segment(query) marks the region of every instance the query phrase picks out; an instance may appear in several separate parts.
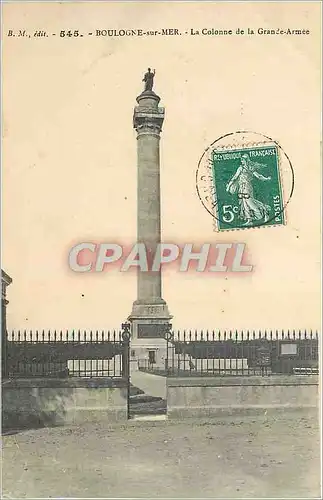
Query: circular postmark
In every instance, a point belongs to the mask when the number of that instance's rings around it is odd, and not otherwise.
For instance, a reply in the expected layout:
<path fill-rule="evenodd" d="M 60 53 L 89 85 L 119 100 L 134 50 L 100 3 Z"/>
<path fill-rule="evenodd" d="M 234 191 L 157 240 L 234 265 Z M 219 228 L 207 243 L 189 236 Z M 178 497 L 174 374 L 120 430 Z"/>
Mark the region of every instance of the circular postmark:
<path fill-rule="evenodd" d="M 214 219 L 218 231 L 241 229 L 253 227 L 286 225 L 286 208 L 292 197 L 294 189 L 294 171 L 290 159 L 278 142 L 263 134 L 247 131 L 239 131 L 224 135 L 213 142 L 204 152 L 200 159 L 196 173 L 196 187 L 198 196 L 203 206 Z"/>

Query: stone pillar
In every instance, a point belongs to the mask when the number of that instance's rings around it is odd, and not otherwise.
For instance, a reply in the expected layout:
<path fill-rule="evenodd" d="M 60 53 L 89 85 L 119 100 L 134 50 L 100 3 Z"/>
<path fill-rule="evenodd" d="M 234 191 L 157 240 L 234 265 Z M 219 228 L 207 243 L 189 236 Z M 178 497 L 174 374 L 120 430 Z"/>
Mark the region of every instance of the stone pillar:
<path fill-rule="evenodd" d="M 133 125 L 137 132 L 137 242 L 145 244 L 150 267 L 157 247 L 161 240 L 160 175 L 160 155 L 159 142 L 165 113 L 164 108 L 159 107 L 160 97 L 152 91 L 145 91 L 137 97 L 138 106 L 134 108 Z M 137 299 L 133 304 L 132 312 L 128 319 L 132 322 L 131 351 L 135 350 L 134 360 L 149 358 L 148 352 L 152 350 L 156 351 L 156 363 L 162 366 L 164 357 L 162 353 L 165 349 L 165 341 L 162 336 L 166 326 L 171 318 L 165 301 L 162 297 L 161 271 L 143 271 L 138 268 L 137 279 Z"/>
<path fill-rule="evenodd" d="M 6 312 L 7 306 L 9 302 L 6 297 L 6 291 L 7 287 L 12 283 L 12 278 L 8 274 L 1 270 L 1 306 L 2 310 L 1 317 L 1 342 L 2 346 L 1 348 L 2 354 L 1 352 L 2 361 L 1 359 L 2 371 L 2 378 L 6 378 L 8 376 L 7 365 L 7 331 Z"/>

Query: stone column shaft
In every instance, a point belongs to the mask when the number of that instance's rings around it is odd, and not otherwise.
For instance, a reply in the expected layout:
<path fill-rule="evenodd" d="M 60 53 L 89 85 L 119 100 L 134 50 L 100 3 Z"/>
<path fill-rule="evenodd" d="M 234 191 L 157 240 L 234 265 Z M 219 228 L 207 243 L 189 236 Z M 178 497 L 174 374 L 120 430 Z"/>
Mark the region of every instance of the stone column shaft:
<path fill-rule="evenodd" d="M 161 240 L 161 219 L 160 196 L 160 152 L 159 147 L 160 135 L 164 119 L 164 108 L 158 106 L 160 99 L 153 91 L 144 91 L 137 99 L 138 106 L 135 106 L 133 122 L 137 135 L 137 241 L 144 244 L 147 250 L 148 262 L 150 269 L 158 245 Z M 161 271 L 144 271 L 138 269 L 137 286 L 137 304 L 166 304 L 161 296 Z"/>
<path fill-rule="evenodd" d="M 151 260 L 155 254 L 157 247 L 161 240 L 160 186 L 160 167 L 159 144 L 160 139 L 158 134 L 146 133 L 143 132 L 138 134 L 138 147 L 137 151 L 138 165 L 138 176 L 137 199 L 138 206 L 137 229 L 137 239 L 139 243 L 144 243 L 149 254 L 149 264 L 151 267 Z M 137 298 L 138 302 L 151 303 L 160 302 L 161 296 L 161 272 L 141 272 L 138 269 L 137 290 Z"/>

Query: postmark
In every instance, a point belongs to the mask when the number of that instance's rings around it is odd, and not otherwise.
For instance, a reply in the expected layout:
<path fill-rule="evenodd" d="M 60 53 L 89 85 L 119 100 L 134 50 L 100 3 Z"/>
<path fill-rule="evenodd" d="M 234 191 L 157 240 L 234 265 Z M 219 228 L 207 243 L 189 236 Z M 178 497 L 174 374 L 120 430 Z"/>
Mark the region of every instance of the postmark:
<path fill-rule="evenodd" d="M 294 173 L 290 160 L 279 144 L 268 137 L 251 132 L 238 132 L 224 136 L 215 142 L 204 152 L 199 164 L 196 177 L 197 193 L 205 209 L 213 216 L 215 229 L 219 231 L 238 230 L 257 227 L 280 226 L 286 225 L 286 207 L 290 200 L 294 189 Z M 255 139 L 256 135 L 259 141 L 249 140 Z"/>

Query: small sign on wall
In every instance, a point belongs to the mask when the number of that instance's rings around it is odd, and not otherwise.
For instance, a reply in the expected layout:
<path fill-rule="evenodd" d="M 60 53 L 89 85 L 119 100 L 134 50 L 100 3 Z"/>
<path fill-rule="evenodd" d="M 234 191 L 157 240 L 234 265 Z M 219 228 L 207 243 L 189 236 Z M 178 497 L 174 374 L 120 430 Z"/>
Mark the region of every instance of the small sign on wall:
<path fill-rule="evenodd" d="M 280 354 L 289 356 L 292 355 L 297 355 L 297 343 L 281 343 L 280 346 Z"/>

